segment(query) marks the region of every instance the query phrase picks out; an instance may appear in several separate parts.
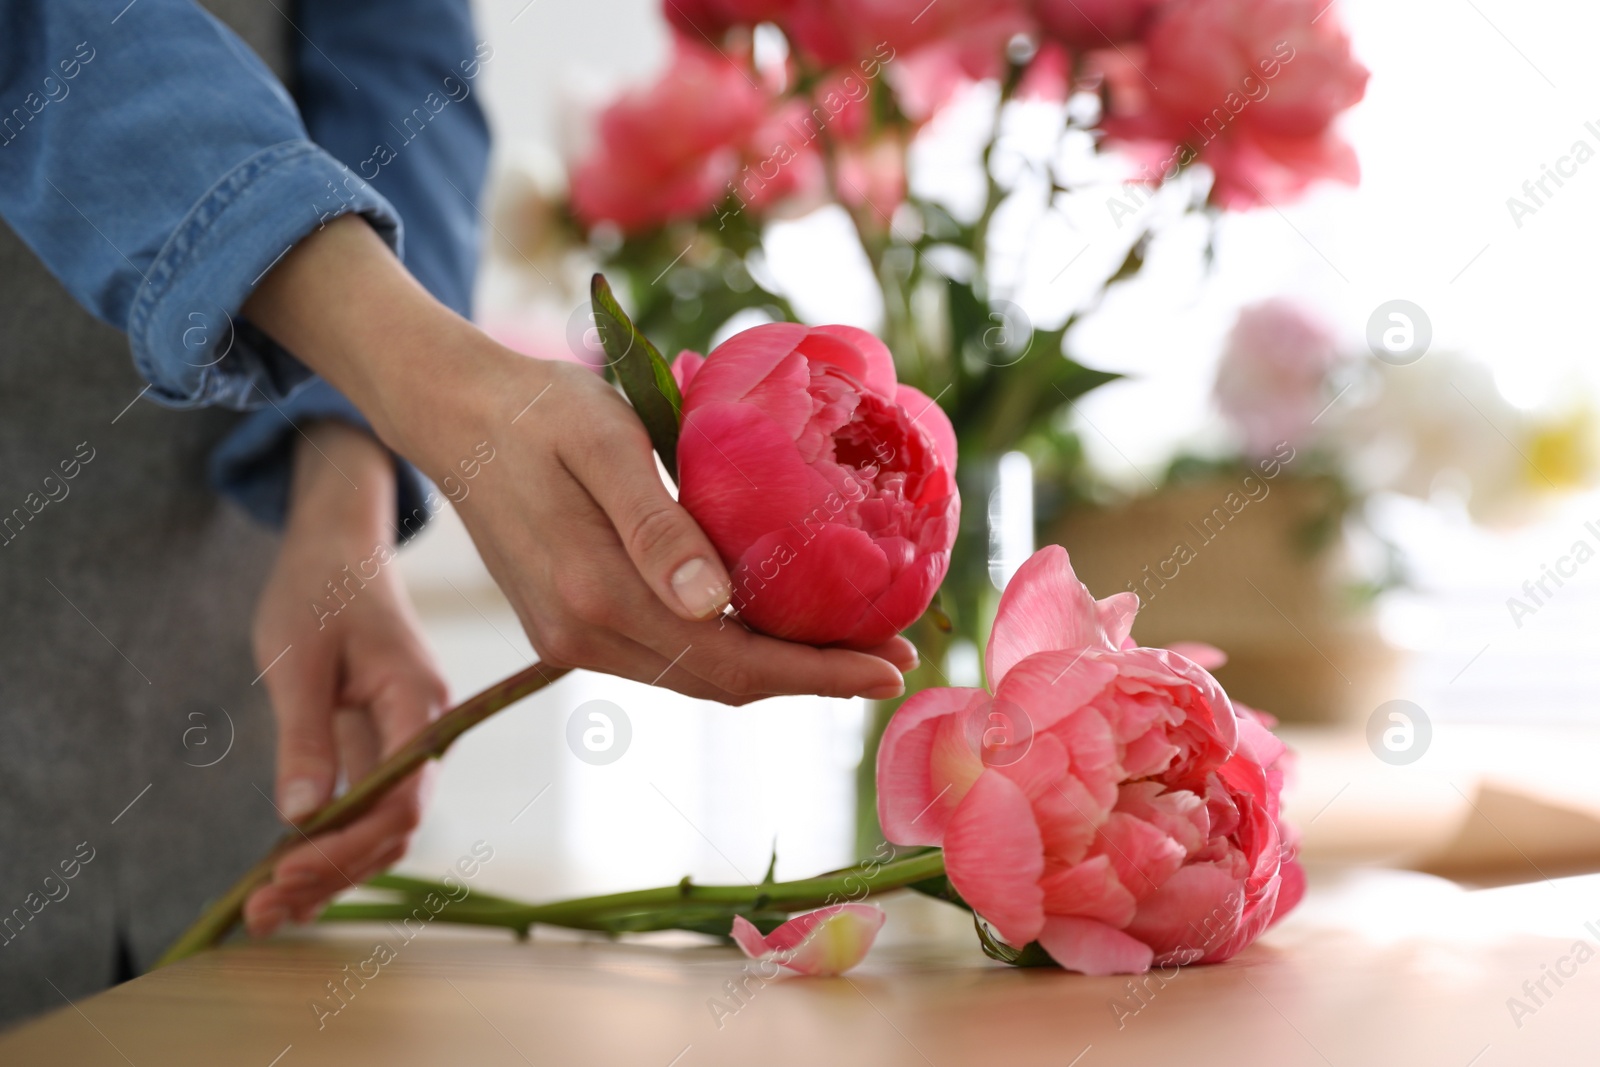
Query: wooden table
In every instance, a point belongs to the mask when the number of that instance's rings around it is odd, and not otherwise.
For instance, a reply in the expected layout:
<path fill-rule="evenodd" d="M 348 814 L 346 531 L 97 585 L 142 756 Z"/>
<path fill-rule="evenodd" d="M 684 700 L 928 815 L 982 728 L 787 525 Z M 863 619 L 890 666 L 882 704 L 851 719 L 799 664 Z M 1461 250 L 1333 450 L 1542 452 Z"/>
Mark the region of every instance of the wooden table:
<path fill-rule="evenodd" d="M 239 944 L 152 974 L 59 1011 L 0 1037 L 0 1064 L 294 1067 L 328 1064 L 699 1067 L 714 1064 L 1048 1065 L 1062 1067 L 1175 1064 L 1480 1067 L 1600 1061 L 1600 958 L 1572 956 L 1575 941 L 1600 949 L 1600 876 L 1469 893 L 1427 876 L 1380 872 L 1325 878 L 1300 913 L 1230 964 L 1144 978 L 1137 999 L 1129 979 L 1092 979 L 1047 970 L 1019 971 L 986 962 L 939 905 L 919 900 L 893 908 L 889 930 L 900 933 L 846 978 L 749 981 L 745 961 L 733 950 L 701 943 L 617 943 L 541 937 L 522 945 L 493 932 L 431 927 L 406 944 L 384 927 L 343 927 L 261 944 Z M 398 951 L 338 1012 L 320 1019 L 311 1004 L 367 957 L 381 939 Z M 1537 984 L 1549 966 L 1567 973 L 1540 995 Z M 728 984 L 743 981 L 747 992 L 733 999 Z M 1512 1016 L 1510 997 L 1531 1009 Z"/>

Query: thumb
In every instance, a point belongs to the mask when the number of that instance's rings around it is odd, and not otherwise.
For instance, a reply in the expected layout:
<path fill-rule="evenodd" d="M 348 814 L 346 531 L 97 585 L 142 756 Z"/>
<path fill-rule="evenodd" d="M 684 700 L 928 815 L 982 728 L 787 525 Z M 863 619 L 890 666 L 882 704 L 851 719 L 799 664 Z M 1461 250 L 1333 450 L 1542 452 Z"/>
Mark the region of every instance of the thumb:
<path fill-rule="evenodd" d="M 337 771 L 337 758 L 332 721 L 334 708 L 336 663 L 331 651 L 309 643 L 299 657 L 292 650 L 265 678 L 278 726 L 276 803 L 284 818 L 296 824 L 327 802 L 333 792 Z"/>
<path fill-rule="evenodd" d="M 608 450 L 589 450 L 589 469 L 573 471 L 611 521 L 637 570 L 670 610 L 691 622 L 712 618 L 730 602 L 731 582 L 716 550 L 690 514 L 670 496 L 655 465 L 648 441 L 641 433 L 638 442 L 609 450 L 609 459 L 602 461 Z"/>

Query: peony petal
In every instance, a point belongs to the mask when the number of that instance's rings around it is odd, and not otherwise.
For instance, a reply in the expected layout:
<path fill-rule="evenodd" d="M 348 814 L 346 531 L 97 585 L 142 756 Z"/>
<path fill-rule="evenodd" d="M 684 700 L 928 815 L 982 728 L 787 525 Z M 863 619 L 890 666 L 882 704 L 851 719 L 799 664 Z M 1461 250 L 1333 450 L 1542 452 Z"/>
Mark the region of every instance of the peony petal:
<path fill-rule="evenodd" d="M 1204 957 L 1232 939 L 1239 925 L 1245 901 L 1243 878 L 1235 874 L 1230 859 L 1212 863 L 1191 864 L 1182 868 L 1153 893 L 1141 901 L 1138 913 L 1126 929 L 1151 947 L 1162 962 L 1190 963 Z"/>
<path fill-rule="evenodd" d="M 1068 757 L 1066 747 L 1059 738 L 1049 733 L 1034 733 L 1028 721 L 1014 722 L 1021 710 L 1008 705 L 975 706 L 973 714 L 986 715 L 990 721 L 974 724 L 978 729 L 969 728 L 970 740 L 982 744 L 981 730 L 996 729 L 1004 732 L 997 738 L 1001 747 L 991 749 L 988 764 L 1016 782 L 1031 803 L 1053 791 L 1068 772 Z"/>
<path fill-rule="evenodd" d="M 1136 781 L 1124 783 L 1119 790 L 1119 797 L 1115 810 L 1130 814 L 1155 826 L 1191 853 L 1197 851 L 1204 845 L 1209 827 L 1205 804 L 1201 797 L 1187 790 L 1169 791 L 1158 781 Z"/>
<path fill-rule="evenodd" d="M 934 401 L 919 390 L 907 385 L 899 384 L 895 394 L 896 403 L 906 412 L 912 423 L 928 433 L 947 469 L 953 472 L 957 466 L 957 439 L 951 423 L 947 415 Z"/>
<path fill-rule="evenodd" d="M 1157 891 L 1184 864 L 1187 854 L 1183 846 L 1154 825 L 1124 812 L 1113 812 L 1101 827 L 1093 851 L 1107 856 L 1119 880 L 1136 899 L 1145 899 Z"/>
<path fill-rule="evenodd" d="M 1137 901 L 1117 877 L 1108 857 L 1102 855 L 1050 872 L 1041 881 L 1046 912 L 1051 916 L 1066 915 L 1097 920 L 1118 928 L 1126 926 L 1136 914 Z"/>
<path fill-rule="evenodd" d="M 914 624 L 929 604 L 943 579 L 949 563 L 948 553 L 941 553 L 914 558 L 875 599 L 876 610 L 863 613 L 856 628 L 843 643 L 853 648 L 872 648 Z"/>
<path fill-rule="evenodd" d="M 887 400 L 893 400 L 896 395 L 897 380 L 892 354 L 878 337 L 862 329 L 841 325 L 825 325 L 812 328 L 797 346 L 810 360 L 831 364 L 853 377 L 870 391 Z"/>
<path fill-rule="evenodd" d="M 762 412 L 748 405 L 704 402 L 685 415 L 678 445 L 679 499 L 709 537 L 730 569 L 758 539 L 776 530 L 787 529 L 790 519 L 811 515 L 829 493 L 826 484 L 801 461 L 790 438 Z M 715 365 L 710 362 L 695 375 L 695 395 Z M 797 545 L 811 525 L 793 532 Z"/>
<path fill-rule="evenodd" d="M 1186 658 L 1208 671 L 1214 671 L 1225 665 L 1228 658 L 1226 653 L 1212 645 L 1200 642 L 1175 642 L 1167 646 L 1168 650 Z"/>
<path fill-rule="evenodd" d="M 694 375 L 695 386 L 693 392 L 685 397 L 684 418 L 705 405 L 740 401 L 759 385 L 792 353 L 808 331 L 803 325 L 790 323 L 768 323 L 739 332 L 722 343 L 708 356 L 705 364 Z"/>
<path fill-rule="evenodd" d="M 687 394 L 693 379 L 705 361 L 705 357 L 690 350 L 683 350 L 675 359 L 671 365 L 672 373 L 681 393 Z"/>
<path fill-rule="evenodd" d="M 1063 916 L 1053 916 L 1046 921 L 1038 939 L 1040 944 L 1058 964 L 1067 969 L 1093 976 L 1143 973 L 1149 970 L 1153 959 L 1152 948 L 1122 931 L 1095 920 Z"/>
<path fill-rule="evenodd" d="M 1078 863 L 1084 859 L 1095 837 L 1097 829 L 1109 814 L 1112 806 L 1111 801 L 1103 802 L 1077 777 L 1069 773 L 1052 784 L 1051 788 L 1033 801 L 1033 808 L 1047 856 L 1054 863 Z"/>
<path fill-rule="evenodd" d="M 1117 660 L 1119 675 L 1123 678 L 1145 683 L 1155 687 L 1176 690 L 1182 688 L 1190 690 L 1187 694 L 1174 692 L 1174 699 L 1182 704 L 1187 721 L 1197 725 L 1223 748 L 1230 752 L 1238 745 L 1238 718 L 1227 694 L 1213 676 L 1193 661 L 1164 649 L 1136 648 L 1122 650 Z"/>
<path fill-rule="evenodd" d="M 1306 874 L 1301 864 L 1296 859 L 1290 859 L 1283 862 L 1280 871 L 1280 884 L 1273 914 L 1269 926 L 1280 920 L 1300 902 L 1306 892 Z"/>
<path fill-rule="evenodd" d="M 1171 743 L 1165 731 L 1158 727 L 1149 730 L 1125 745 L 1121 760 L 1125 775 L 1132 780 L 1157 775 L 1167 770 L 1181 754 L 1181 750 Z"/>
<path fill-rule="evenodd" d="M 747 957 L 760 960 L 771 959 L 801 974 L 821 976 L 843 974 L 865 958 L 887 915 L 872 904 L 848 903 L 816 910 L 791 918 L 765 937 L 742 916 L 734 916 L 731 937 Z"/>
<path fill-rule="evenodd" d="M 1287 745 L 1273 733 L 1253 709 L 1235 703 L 1234 707 L 1237 714 L 1238 738 L 1237 755 L 1243 756 L 1265 768 L 1273 766 L 1287 751 Z"/>
<path fill-rule="evenodd" d="M 1115 660 L 1080 650 L 1076 652 L 1043 652 L 1032 655 L 1014 665 L 994 688 L 996 699 L 1026 709 L 1036 734 L 1049 730 L 1095 700 L 1118 677 Z"/>
<path fill-rule="evenodd" d="M 1024 945 L 1036 938 L 1045 921 L 1043 893 L 1037 882 L 1045 870 L 1042 840 L 1027 799 L 1019 787 L 1003 774 L 990 770 L 981 775 L 951 817 L 944 836 L 946 872 L 955 890 L 1012 945 Z"/>
<path fill-rule="evenodd" d="M 819 527 L 807 527 L 804 538 L 790 528 L 782 528 L 756 541 L 732 569 L 734 604 L 741 618 L 754 629 L 780 639 L 816 645 L 836 643 L 862 648 L 878 647 L 915 619 L 889 620 L 876 606 L 876 601 L 890 586 L 890 571 L 883 553 L 868 535 L 857 528 L 829 522 Z M 839 634 L 852 635 L 845 641 L 838 641 Z"/>
<path fill-rule="evenodd" d="M 1096 611 L 1107 639 L 1113 647 L 1121 648 L 1130 638 L 1131 627 L 1141 604 L 1136 593 L 1121 592 L 1095 602 Z"/>
<path fill-rule="evenodd" d="M 983 769 L 976 753 L 969 752 L 970 768 L 958 790 L 944 774 L 935 774 L 934 752 L 941 725 L 947 719 L 959 725 L 961 713 L 988 701 L 988 694 L 979 689 L 939 688 L 920 691 L 907 699 L 893 715 L 880 742 L 877 759 L 878 816 L 885 838 L 896 845 L 941 845 L 951 813 Z"/>
<path fill-rule="evenodd" d="M 1025 658 L 1039 652 L 1068 650 L 1074 652 L 1087 648 L 1115 649 L 1121 644 L 1108 638 L 1095 600 L 1073 571 L 1067 551 L 1059 545 L 1048 545 L 1038 551 L 1019 568 L 1001 597 L 986 653 L 986 669 L 990 687 L 997 689 L 1013 666 Z"/>

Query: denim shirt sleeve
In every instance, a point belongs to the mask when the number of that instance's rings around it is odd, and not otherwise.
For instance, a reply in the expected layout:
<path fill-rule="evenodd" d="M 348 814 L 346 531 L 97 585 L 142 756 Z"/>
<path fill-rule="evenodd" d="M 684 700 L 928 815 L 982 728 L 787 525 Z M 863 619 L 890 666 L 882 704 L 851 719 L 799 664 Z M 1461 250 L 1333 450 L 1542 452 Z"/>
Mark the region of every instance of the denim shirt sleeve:
<path fill-rule="evenodd" d="M 477 94 L 479 75 L 494 56 L 490 46 L 476 41 L 466 0 L 388 0 L 355 4 L 345 0 L 302 0 L 297 10 L 297 102 L 313 140 L 398 209 L 406 226 L 405 261 L 410 271 L 442 303 L 468 316 L 479 248 L 480 215 L 477 201 L 485 179 L 489 134 Z M 209 474 L 214 485 L 264 523 L 280 524 L 287 504 L 292 453 L 300 424 L 329 417 L 366 428 L 366 421 L 349 401 L 319 379 L 282 402 L 264 406 L 245 419 L 213 452 Z M 409 464 L 397 458 L 399 505 L 398 540 L 414 534 L 439 503 L 428 482 Z"/>
<path fill-rule="evenodd" d="M 83 306 L 129 336 L 135 366 L 150 383 L 150 398 L 177 408 L 213 404 L 241 407 L 285 396 L 310 374 L 303 365 L 236 316 L 260 277 L 299 239 L 337 213 L 361 212 L 398 252 L 400 244 L 399 214 L 382 196 L 312 141 L 291 98 L 270 71 L 232 32 L 190 0 L 141 0 L 123 7 L 94 0 L 0 0 L 0 214 Z"/>

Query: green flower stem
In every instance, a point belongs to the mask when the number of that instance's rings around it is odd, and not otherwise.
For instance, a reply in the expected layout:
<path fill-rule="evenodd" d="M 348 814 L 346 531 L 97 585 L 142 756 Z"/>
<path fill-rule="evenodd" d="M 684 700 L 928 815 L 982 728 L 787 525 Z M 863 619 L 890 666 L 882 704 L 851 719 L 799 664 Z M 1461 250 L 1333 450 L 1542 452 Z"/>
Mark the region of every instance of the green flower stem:
<path fill-rule="evenodd" d="M 478 894 L 444 906 L 431 916 L 444 921 L 505 927 L 521 933 L 538 924 L 612 933 L 667 929 L 701 930 L 739 914 L 785 915 L 862 899 L 944 876 L 944 854 L 934 848 L 884 862 L 870 861 L 807 879 L 749 885 L 695 885 L 687 879 L 671 886 L 534 905 L 516 904 Z M 397 921 L 412 917 L 421 905 L 420 897 L 408 896 L 400 901 L 339 903 L 325 910 L 322 921 Z"/>
<path fill-rule="evenodd" d="M 383 796 L 430 760 L 441 757 L 460 735 L 498 712 L 560 679 L 568 671 L 535 664 L 475 695 L 431 723 L 365 777 L 285 834 L 272 849 L 203 913 L 198 920 L 173 943 L 156 963 L 157 968 L 188 957 L 219 943 L 240 922 L 245 902 L 251 893 L 268 882 L 277 863 L 284 855 L 311 837 L 348 825 L 371 809 Z"/>

